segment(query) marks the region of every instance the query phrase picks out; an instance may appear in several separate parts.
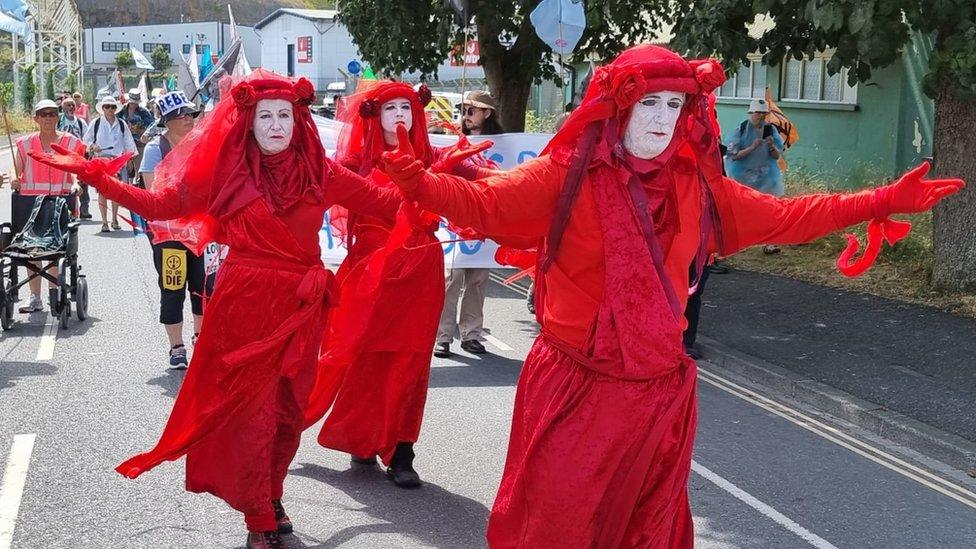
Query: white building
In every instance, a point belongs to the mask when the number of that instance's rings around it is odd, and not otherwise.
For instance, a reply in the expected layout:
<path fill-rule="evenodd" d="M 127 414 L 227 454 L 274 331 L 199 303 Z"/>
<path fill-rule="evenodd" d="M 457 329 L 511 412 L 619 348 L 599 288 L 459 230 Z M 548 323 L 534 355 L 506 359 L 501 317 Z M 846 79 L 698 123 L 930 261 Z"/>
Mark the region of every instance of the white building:
<path fill-rule="evenodd" d="M 345 82 L 350 62 L 364 63 L 347 29 L 335 21 L 336 11 L 282 8 L 275 11 L 257 23 L 254 28 L 261 39 L 261 67 L 289 76 L 303 76 L 309 79 L 318 91 L 325 91 L 330 83 Z M 446 62 L 438 69 L 438 78 L 441 82 L 465 79 L 469 80 L 469 86 L 484 79 L 483 69 L 479 66 L 470 66 L 465 69 Z M 408 78 L 416 78 L 420 75 L 404 75 Z M 391 37 L 391 39 L 406 39 L 403 37 Z"/>
<path fill-rule="evenodd" d="M 134 48 L 143 53 L 148 58 L 155 47 L 160 45 L 170 53 L 173 66 L 177 66 L 179 58 L 175 52 L 189 53 L 192 43 L 196 45 L 197 53 L 202 53 L 204 45 L 209 45 L 212 53 L 218 56 L 230 45 L 230 26 L 224 23 L 214 21 L 153 25 L 104 27 L 84 29 L 84 62 L 87 70 L 93 70 L 97 72 L 114 69 L 117 52 Z M 238 30 L 243 39 L 246 56 L 252 66 L 260 66 L 261 56 L 261 46 L 254 28 L 239 25 Z"/>

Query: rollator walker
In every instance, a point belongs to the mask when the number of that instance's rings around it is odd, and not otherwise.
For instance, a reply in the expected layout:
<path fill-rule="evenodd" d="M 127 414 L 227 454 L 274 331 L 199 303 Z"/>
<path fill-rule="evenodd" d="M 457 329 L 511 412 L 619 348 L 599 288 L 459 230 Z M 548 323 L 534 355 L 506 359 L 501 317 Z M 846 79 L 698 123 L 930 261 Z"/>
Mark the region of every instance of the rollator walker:
<path fill-rule="evenodd" d="M 75 312 L 79 321 L 84 321 L 88 316 L 88 283 L 78 263 L 78 232 L 79 222 L 71 220 L 68 201 L 62 196 L 39 196 L 22 231 L 13 235 L 11 223 L 0 223 L 0 282 L 2 286 L 0 297 L 0 327 L 4 331 L 12 329 L 14 308 L 18 298 L 20 288 L 34 278 L 42 277 L 56 286 L 49 289 L 50 312 L 59 322 L 61 329 L 67 328 L 72 311 L 71 301 L 75 302 Z M 18 281 L 18 266 L 28 269 L 29 275 L 24 281 Z M 59 269 L 56 277 L 46 271 L 55 266 Z"/>

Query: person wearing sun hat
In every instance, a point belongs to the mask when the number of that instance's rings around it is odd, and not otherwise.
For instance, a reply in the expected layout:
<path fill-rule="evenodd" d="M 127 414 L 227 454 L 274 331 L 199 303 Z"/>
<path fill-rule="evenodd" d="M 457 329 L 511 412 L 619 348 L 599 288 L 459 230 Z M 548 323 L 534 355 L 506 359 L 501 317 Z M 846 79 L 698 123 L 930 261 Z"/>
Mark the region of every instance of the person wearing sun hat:
<path fill-rule="evenodd" d="M 39 196 L 56 196 L 77 195 L 81 190 L 74 176 L 67 172 L 44 165 L 28 155 L 29 151 L 40 152 L 50 152 L 53 144 L 78 152 L 85 151 L 84 144 L 72 134 L 58 131 L 59 114 L 57 105 L 53 100 L 44 99 L 35 104 L 33 120 L 40 130 L 17 139 L 15 144 L 14 171 L 17 176 L 11 183 L 11 187 L 14 191 L 11 196 L 11 229 L 14 234 L 20 232 L 26 224 Z M 30 295 L 27 304 L 20 308 L 20 312 L 27 313 L 44 310 L 40 296 L 41 280 L 38 276 L 29 281 Z M 57 277 L 57 268 L 47 271 Z"/>
<path fill-rule="evenodd" d="M 95 109 L 101 114 L 89 126 L 83 138 L 84 143 L 89 147 L 89 153 L 98 158 L 114 159 L 128 152 L 135 153 L 137 149 L 132 133 L 126 122 L 120 119 L 117 114 L 120 105 L 114 97 L 109 95 L 102 98 Z M 110 226 L 107 218 L 108 200 L 99 192 L 98 205 L 102 223 L 101 232 L 109 232 Z M 118 220 L 118 203 L 112 202 L 111 206 L 112 216 L 111 228 L 115 230 L 121 230 Z M 131 180 L 127 167 L 123 166 L 118 175 L 119 179 L 127 183 Z"/>
<path fill-rule="evenodd" d="M 188 366 L 187 350 L 183 339 L 184 303 L 189 292 L 193 319 L 193 343 L 198 336 L 203 322 L 204 306 L 204 296 L 211 294 L 214 276 L 207 274 L 206 254 L 197 254 L 178 241 L 167 237 L 169 224 L 164 222 L 150 222 L 147 232 L 150 238 L 160 294 L 159 322 L 164 326 L 169 342 L 169 368 L 182 369 Z M 139 170 L 143 184 L 147 190 L 152 190 L 157 166 L 192 130 L 199 111 L 186 97 L 183 91 L 172 91 L 154 100 L 161 114 L 154 128 L 165 128 L 165 133 L 146 143 Z M 164 261 L 171 263 L 170 268 L 164 267 Z"/>
<path fill-rule="evenodd" d="M 962 179 L 924 179 L 927 163 L 892 184 L 851 194 L 815 195 L 780 200 L 723 177 L 717 134 L 708 112 L 707 95 L 725 82 L 724 69 L 715 59 L 688 60 L 663 47 L 647 44 L 630 48 L 596 72 L 584 98 L 539 157 L 501 175 L 473 183 L 450 175 L 430 173 L 403 146 L 384 155 L 385 170 L 408 199 L 456 224 L 487 234 L 532 239 L 540 249 L 536 273 L 537 315 L 541 330 L 520 371 L 505 470 L 487 526 L 488 547 L 625 547 L 690 548 L 695 543 L 688 487 L 697 416 L 695 362 L 683 349 L 684 306 L 711 252 L 726 256 L 759 242 L 802 243 L 871 219 L 868 250 L 877 250 L 880 237 L 905 236 L 905 227 L 888 215 L 924 211 L 964 186 Z M 876 253 L 851 262 L 848 249 L 837 266 L 851 276 L 868 268 Z"/>

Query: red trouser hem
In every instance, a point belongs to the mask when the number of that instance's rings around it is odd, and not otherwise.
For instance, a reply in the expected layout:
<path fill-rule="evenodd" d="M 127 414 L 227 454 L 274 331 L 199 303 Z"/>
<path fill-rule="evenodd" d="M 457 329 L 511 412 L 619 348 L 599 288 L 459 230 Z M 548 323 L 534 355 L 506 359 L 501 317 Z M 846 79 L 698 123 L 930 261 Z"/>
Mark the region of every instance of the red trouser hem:
<path fill-rule="evenodd" d="M 277 523 L 273 509 L 270 512 L 258 514 L 245 514 L 245 523 L 249 532 L 257 532 L 255 533 L 275 531 L 277 530 Z"/>

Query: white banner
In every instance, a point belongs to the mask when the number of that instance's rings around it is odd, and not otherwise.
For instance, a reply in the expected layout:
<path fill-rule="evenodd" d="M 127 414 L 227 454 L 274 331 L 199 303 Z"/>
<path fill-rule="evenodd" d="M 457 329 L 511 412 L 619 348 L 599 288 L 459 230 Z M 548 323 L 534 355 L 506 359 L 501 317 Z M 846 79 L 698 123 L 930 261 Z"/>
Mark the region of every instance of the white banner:
<path fill-rule="evenodd" d="M 471 136 L 470 140 L 475 143 L 488 139 L 494 142 L 493 147 L 485 152 L 486 156 L 495 162 L 503 169 L 510 169 L 536 157 L 553 135 L 548 134 L 510 133 L 491 136 Z M 457 236 L 446 228 L 446 223 L 442 222 L 441 227 L 437 234 L 445 252 L 445 268 L 499 268 L 493 257 L 499 245 L 491 241 L 465 241 L 455 242 Z M 326 215 L 320 234 L 320 242 L 323 259 L 327 264 L 338 265 L 345 258 L 346 250 L 340 241 L 334 236 Z M 331 155 L 334 151 L 341 123 L 320 117 L 315 117 L 322 142 Z M 456 140 L 455 136 L 431 134 L 430 138 L 432 145 L 436 147 L 451 146 Z"/>

